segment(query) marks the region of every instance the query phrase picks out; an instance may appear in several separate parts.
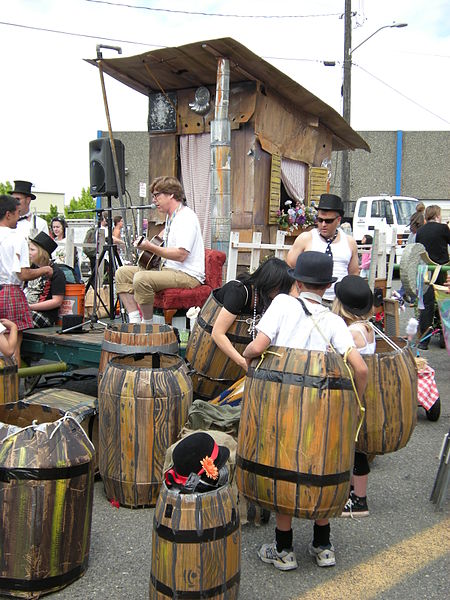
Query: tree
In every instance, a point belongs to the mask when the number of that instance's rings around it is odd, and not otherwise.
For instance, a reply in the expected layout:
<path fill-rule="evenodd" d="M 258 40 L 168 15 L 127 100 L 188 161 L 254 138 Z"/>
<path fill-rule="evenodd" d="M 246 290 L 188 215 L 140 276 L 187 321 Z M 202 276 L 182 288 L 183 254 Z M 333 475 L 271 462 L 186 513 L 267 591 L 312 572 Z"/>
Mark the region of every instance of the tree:
<path fill-rule="evenodd" d="M 70 214 L 69 210 L 70 211 L 80 210 L 87 209 L 96 209 L 96 203 L 94 199 L 90 194 L 88 189 L 82 188 L 81 194 L 77 200 L 73 197 L 70 201 L 69 206 L 64 208 L 65 214 L 67 219 L 75 219 L 84 218 L 86 219 L 95 217 L 95 212 L 90 212 L 74 214 Z"/>
<path fill-rule="evenodd" d="M 44 219 L 45 219 L 50 229 L 51 220 L 59 215 L 58 207 L 55 205 L 50 204 L 50 206 L 49 213 L 42 213 L 38 216 L 40 216 Z"/>
<path fill-rule="evenodd" d="M 6 194 L 12 190 L 13 188 L 12 184 L 8 181 L 7 181 L 4 183 L 0 182 L 0 194 Z"/>

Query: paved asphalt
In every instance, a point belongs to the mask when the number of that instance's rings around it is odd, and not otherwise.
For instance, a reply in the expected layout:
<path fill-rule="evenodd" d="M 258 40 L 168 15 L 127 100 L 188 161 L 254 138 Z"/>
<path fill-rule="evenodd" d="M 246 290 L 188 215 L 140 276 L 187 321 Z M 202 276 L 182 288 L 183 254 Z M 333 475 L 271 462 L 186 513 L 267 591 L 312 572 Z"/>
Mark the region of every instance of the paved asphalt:
<path fill-rule="evenodd" d="M 305 551 L 312 535 L 312 522 L 294 519 L 294 547 L 299 565 L 296 571 L 282 573 L 261 562 L 255 553 L 261 544 L 274 539 L 274 519 L 272 515 L 269 525 L 258 526 L 246 525 L 242 528 L 242 552 L 240 600 L 270 599 L 287 600 L 341 599 L 364 600 L 372 598 L 390 600 L 441 599 L 449 597 L 450 547 L 450 514 L 448 497 L 441 511 L 437 511 L 429 499 L 438 466 L 438 456 L 444 435 L 449 431 L 450 413 L 450 358 L 446 351 L 439 348 L 437 340 L 432 340 L 429 351 L 422 353 L 436 370 L 436 379 L 442 402 L 442 414 L 437 422 L 428 421 L 422 408 L 418 409 L 417 426 L 407 447 L 395 453 L 375 458 L 369 478 L 368 498 L 370 517 L 362 519 L 333 519 L 331 525 L 333 540 L 336 550 L 337 566 L 326 569 L 317 567 Z M 65 589 L 52 595 L 59 600 L 68 599 L 140 600 L 147 598 L 150 570 L 153 509 L 130 510 L 111 506 L 104 495 L 101 480 L 95 483 L 95 495 L 89 568 L 83 577 Z M 66 382 L 63 386 L 95 395 L 95 381 Z M 401 318 L 403 333 L 406 320 L 413 314 L 411 308 Z"/>

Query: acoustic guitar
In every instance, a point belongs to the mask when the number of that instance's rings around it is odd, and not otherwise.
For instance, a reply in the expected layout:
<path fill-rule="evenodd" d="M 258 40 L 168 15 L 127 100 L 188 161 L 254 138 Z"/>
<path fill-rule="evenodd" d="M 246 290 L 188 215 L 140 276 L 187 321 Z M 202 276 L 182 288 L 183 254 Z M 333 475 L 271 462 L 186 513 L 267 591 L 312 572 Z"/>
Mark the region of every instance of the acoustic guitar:
<path fill-rule="evenodd" d="M 139 253 L 137 262 L 138 266 L 146 270 L 159 270 L 160 263 L 161 257 L 147 250 L 144 250 Z M 158 247 L 162 247 L 164 243 L 163 239 L 158 235 L 156 235 L 149 241 L 153 244 L 157 245 Z"/>

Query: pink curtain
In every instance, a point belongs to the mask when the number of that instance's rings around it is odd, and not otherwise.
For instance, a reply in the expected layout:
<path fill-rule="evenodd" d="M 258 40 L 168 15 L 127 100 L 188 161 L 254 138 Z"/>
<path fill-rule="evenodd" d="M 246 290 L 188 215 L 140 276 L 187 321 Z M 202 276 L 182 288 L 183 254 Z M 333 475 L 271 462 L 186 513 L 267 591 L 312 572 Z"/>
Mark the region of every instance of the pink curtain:
<path fill-rule="evenodd" d="M 181 169 L 182 182 L 186 196 L 187 204 L 197 215 L 200 222 L 204 243 L 206 248 L 211 248 L 211 226 L 210 203 L 210 133 L 191 135 L 180 135 L 180 147 Z"/>
<path fill-rule="evenodd" d="M 294 200 L 304 202 L 305 198 L 306 178 L 308 170 L 307 166 L 305 163 L 284 158 L 281 158 L 281 179 L 290 197 Z"/>

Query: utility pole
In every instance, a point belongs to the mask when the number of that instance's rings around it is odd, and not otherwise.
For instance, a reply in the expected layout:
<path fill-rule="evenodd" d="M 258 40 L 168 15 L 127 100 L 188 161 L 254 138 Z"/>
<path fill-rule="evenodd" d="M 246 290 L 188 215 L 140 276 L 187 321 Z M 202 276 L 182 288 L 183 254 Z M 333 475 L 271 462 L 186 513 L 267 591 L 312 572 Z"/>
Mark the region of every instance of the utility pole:
<path fill-rule="evenodd" d="M 352 32 L 351 27 L 351 0 L 345 0 L 344 25 L 344 51 L 343 74 L 342 96 L 343 98 L 343 117 L 350 126 L 351 117 L 351 71 L 352 63 L 351 42 L 352 44 L 351 36 Z M 345 150 L 341 152 L 342 159 L 341 182 L 341 196 L 347 215 L 350 199 L 350 170 L 349 151 Z"/>

